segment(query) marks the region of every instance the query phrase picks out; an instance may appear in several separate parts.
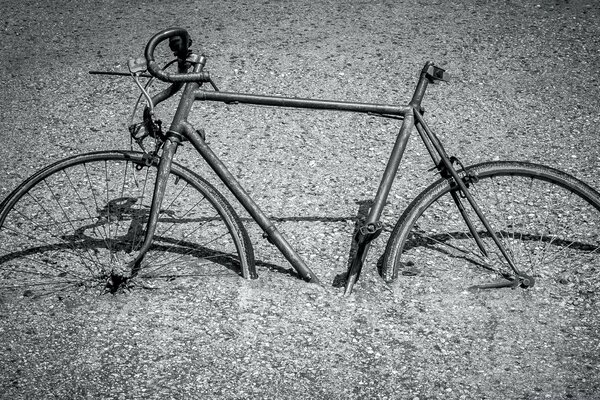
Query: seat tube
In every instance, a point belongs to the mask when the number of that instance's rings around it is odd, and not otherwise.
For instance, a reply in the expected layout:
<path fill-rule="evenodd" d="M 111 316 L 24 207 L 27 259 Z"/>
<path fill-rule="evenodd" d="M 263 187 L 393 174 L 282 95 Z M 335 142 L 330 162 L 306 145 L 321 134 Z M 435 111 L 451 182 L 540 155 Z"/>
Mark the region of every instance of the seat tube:
<path fill-rule="evenodd" d="M 364 226 L 358 230 L 357 234 L 354 239 L 357 246 L 357 250 L 347 272 L 344 296 L 347 296 L 351 294 L 354 285 L 358 279 L 360 274 L 370 246 L 370 242 L 378 236 L 382 229 L 382 225 L 379 220 L 405 150 L 414 124 L 414 117 L 412 109 L 410 113 L 405 114 L 404 120 L 399 132 L 393 149 L 389 159 L 381 181 L 373 204 L 370 209 Z"/>
<path fill-rule="evenodd" d="M 414 116 L 412 111 L 404 116 L 404 120 L 399 132 L 393 149 L 389 159 L 381 181 L 373 204 L 368 215 L 367 223 L 375 223 L 379 218 L 381 214 L 397 172 L 411 133 L 414 123 Z"/>

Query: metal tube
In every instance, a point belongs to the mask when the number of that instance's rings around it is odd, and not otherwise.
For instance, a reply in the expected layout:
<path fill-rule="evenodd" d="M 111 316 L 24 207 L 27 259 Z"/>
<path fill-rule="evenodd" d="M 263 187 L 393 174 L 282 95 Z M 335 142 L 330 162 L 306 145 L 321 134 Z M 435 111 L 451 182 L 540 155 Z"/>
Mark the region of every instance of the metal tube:
<path fill-rule="evenodd" d="M 366 224 L 374 224 L 378 222 L 384 207 L 404 152 L 406 148 L 410 134 L 414 125 L 414 117 L 411 111 L 404 116 L 404 120 L 399 132 L 393 149 L 389 159 L 381 181 L 373 204 L 366 219 Z M 360 237 L 357 238 L 359 248 L 348 270 L 346 278 L 345 291 L 344 295 L 347 296 L 351 293 L 361 271 L 370 246 L 370 240 L 364 240 Z"/>
<path fill-rule="evenodd" d="M 477 215 L 479 219 L 509 265 L 516 275 L 521 276 L 521 273 L 503 244 L 499 239 L 492 227 L 468 190 L 466 185 L 452 166 L 451 162 L 448 158 L 440 142 L 431 131 L 419 113 L 415 113 L 419 124 L 423 126 L 424 130 L 428 135 L 433 145 L 436 149 L 448 171 Z"/>
<path fill-rule="evenodd" d="M 142 261 L 146 253 L 149 249 L 151 245 L 159 218 L 160 208 L 168 181 L 168 177 L 170 173 L 173 158 L 179 143 L 176 141 L 167 140 L 163 146 L 163 150 L 158 167 L 153 196 L 145 234 L 144 242 L 137 256 L 129 265 L 131 269 L 131 277 L 136 276 L 139 271 Z"/>
<path fill-rule="evenodd" d="M 98 71 L 92 70 L 87 72 L 90 74 L 95 75 L 103 75 L 122 76 L 126 76 L 130 77 L 131 73 L 127 72 L 123 72 L 103 71 Z M 153 76 L 149 74 L 141 74 L 138 76 L 142 77 L 147 78 L 152 78 Z"/>
<path fill-rule="evenodd" d="M 317 277 L 305 263 L 259 207 L 246 192 L 220 159 L 213 152 L 200 135 L 193 134 L 187 136 L 193 145 L 232 193 L 244 207 L 265 233 L 267 237 L 281 252 L 303 279 L 313 283 L 320 283 Z"/>
<path fill-rule="evenodd" d="M 419 134 L 433 162 L 436 167 L 439 166 L 440 161 L 440 157 L 438 156 L 429 139 L 429 138 L 424 130 L 424 129 L 420 124 L 416 124 L 416 127 Z"/>
<path fill-rule="evenodd" d="M 403 116 L 410 112 L 410 107 L 406 106 L 396 106 L 366 103 L 360 103 L 337 101 L 286 97 L 257 95 L 236 93 L 230 92 L 196 90 L 194 99 L 204 101 L 215 101 L 227 103 L 240 103 L 281 107 L 317 109 L 344 111 L 366 113 L 395 116 Z"/>
<path fill-rule="evenodd" d="M 421 107 L 421 103 L 428 85 L 429 81 L 427 77 L 427 74 L 430 67 L 433 66 L 433 62 L 430 61 L 425 64 L 420 74 L 419 80 L 418 82 L 412 98 L 409 104 L 412 108 L 416 108 L 418 111 Z"/>
<path fill-rule="evenodd" d="M 381 181 L 372 207 L 370 211 L 366 223 L 373 223 L 377 221 L 383 209 L 402 158 L 414 124 L 414 117 L 412 112 L 406 115 L 397 137 L 395 144 L 389 159 Z"/>

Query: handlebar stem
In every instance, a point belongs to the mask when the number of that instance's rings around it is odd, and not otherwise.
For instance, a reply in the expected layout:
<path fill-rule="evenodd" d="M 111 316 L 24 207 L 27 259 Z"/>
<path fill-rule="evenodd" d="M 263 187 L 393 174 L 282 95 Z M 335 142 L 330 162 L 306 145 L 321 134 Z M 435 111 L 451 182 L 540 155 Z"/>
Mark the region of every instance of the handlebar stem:
<path fill-rule="evenodd" d="M 190 39 L 188 32 L 182 28 L 168 28 L 158 33 L 150 39 L 145 49 L 145 55 L 148 71 L 159 80 L 172 83 L 199 82 L 210 82 L 210 75 L 206 72 L 201 72 L 185 73 L 185 70 L 181 71 L 188 55 Z M 162 69 L 155 61 L 154 52 L 157 45 L 168 39 L 176 38 L 177 36 L 181 40 L 171 40 L 171 48 L 180 61 L 180 70 L 176 73 L 169 73 Z"/>

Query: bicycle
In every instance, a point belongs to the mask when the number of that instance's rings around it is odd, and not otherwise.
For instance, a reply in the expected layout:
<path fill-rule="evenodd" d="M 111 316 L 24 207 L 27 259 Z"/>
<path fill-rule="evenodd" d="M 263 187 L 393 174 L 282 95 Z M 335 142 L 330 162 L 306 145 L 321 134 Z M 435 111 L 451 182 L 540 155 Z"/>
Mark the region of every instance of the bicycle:
<path fill-rule="evenodd" d="M 447 154 L 439 138 L 426 123 L 422 103 L 428 84 L 448 80 L 448 74 L 432 62 L 425 63 L 410 102 L 403 106 L 248 94 L 221 91 L 204 68 L 208 58 L 190 51 L 190 35 L 182 28 L 169 28 L 153 36 L 145 47 L 145 58 L 129 61 L 129 73 L 111 73 L 132 76 L 146 101 L 141 122 L 129 124 L 129 134 L 143 151 L 115 150 L 81 154 L 55 162 L 24 181 L 0 205 L 0 290 L 29 298 L 67 292 L 116 293 L 140 280 L 191 277 L 216 268 L 233 270 L 244 278 L 257 278 L 253 247 L 242 221 L 224 195 L 199 174 L 173 161 L 177 148 L 184 142 L 189 142 L 264 232 L 264 237 L 279 249 L 301 278 L 311 283 L 320 281 L 207 144 L 204 131 L 193 127 L 187 120 L 194 101 L 355 112 L 401 121 L 400 129 L 367 218 L 352 238 L 356 250 L 347 272 L 344 293 L 349 296 L 361 272 L 370 247 L 384 227 L 380 217 L 414 126 L 440 177 L 412 201 L 394 226 L 377 270 L 387 283 L 410 275 L 420 277 L 422 285 L 458 284 L 475 289 L 510 287 L 532 288 L 539 282 L 591 290 L 600 262 L 600 194 L 587 184 L 557 169 L 525 162 L 507 161 L 488 162 L 466 167 L 458 159 Z M 181 92 L 177 109 L 169 128 L 165 130 L 154 112 L 157 105 Z M 167 39 L 176 59 L 161 68 L 154 57 L 155 48 Z M 156 78 L 171 85 L 152 96 L 139 77 Z M 444 265 L 443 272 L 433 273 L 416 268 L 424 259 L 431 265 Z M 176 62 L 177 72 L 166 71 Z M 456 269 L 451 260 L 465 264 Z"/>

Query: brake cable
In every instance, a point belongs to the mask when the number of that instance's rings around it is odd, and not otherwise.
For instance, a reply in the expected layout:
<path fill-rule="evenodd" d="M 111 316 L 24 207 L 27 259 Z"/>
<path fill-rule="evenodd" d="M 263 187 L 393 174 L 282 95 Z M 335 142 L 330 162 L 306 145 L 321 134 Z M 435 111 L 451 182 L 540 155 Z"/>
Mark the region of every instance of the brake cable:
<path fill-rule="evenodd" d="M 154 114 L 154 105 L 148 90 L 147 90 L 154 81 L 155 77 L 149 79 L 145 86 L 142 86 L 139 80 L 139 77 L 142 71 L 141 69 L 139 70 L 132 71 L 132 65 L 128 63 L 128 66 L 130 73 L 136 84 L 142 92 L 139 96 L 133 108 L 133 112 L 129 120 L 130 124 L 128 125 L 133 125 L 133 120 L 134 122 L 136 112 L 142 97 L 145 97 L 149 108 L 152 115 Z M 165 65 L 163 68 L 164 70 L 179 60 L 175 59 Z"/>
<path fill-rule="evenodd" d="M 143 144 L 144 139 L 151 134 L 144 126 L 146 121 L 136 123 L 134 122 L 138 107 L 139 107 L 142 97 L 145 97 L 148 107 L 149 114 L 153 124 L 154 122 L 154 104 L 148 90 L 151 85 L 154 81 L 156 77 L 151 77 L 145 85 L 142 85 L 138 78 L 146 69 L 145 64 L 145 60 L 141 59 L 130 60 L 128 67 L 132 78 L 142 93 L 138 97 L 134 105 L 130 118 L 129 117 L 128 129 L 130 133 L 130 146 L 133 151 L 133 141 L 135 141 L 145 154 L 148 154 Z M 179 60 L 175 59 L 165 65 L 163 69 L 167 68 Z M 157 142 L 157 148 L 161 147 Z M 156 153 L 158 149 L 154 151 Z"/>

